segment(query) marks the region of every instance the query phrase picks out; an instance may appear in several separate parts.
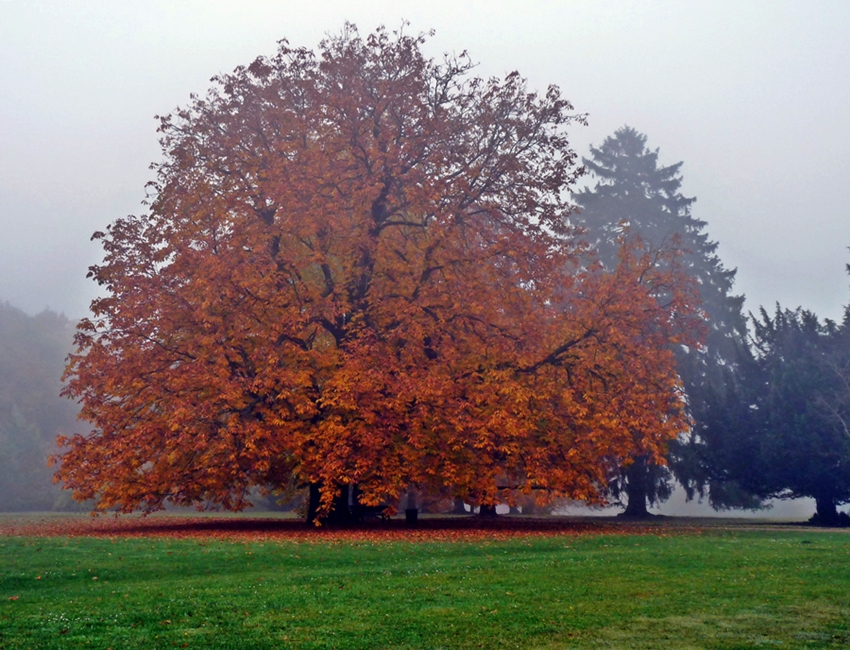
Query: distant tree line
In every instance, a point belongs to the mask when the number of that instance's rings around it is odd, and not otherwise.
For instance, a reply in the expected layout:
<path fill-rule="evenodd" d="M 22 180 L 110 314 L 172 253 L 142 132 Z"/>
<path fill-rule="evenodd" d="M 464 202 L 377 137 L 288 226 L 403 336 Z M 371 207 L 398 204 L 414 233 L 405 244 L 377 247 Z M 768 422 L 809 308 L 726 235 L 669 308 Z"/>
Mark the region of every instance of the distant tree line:
<path fill-rule="evenodd" d="M 53 470 L 48 467 L 48 457 L 57 450 L 56 436 L 80 428 L 76 421 L 77 408 L 73 401 L 60 397 L 61 379 L 66 358 L 71 348 L 74 324 L 62 315 L 47 310 L 32 317 L 7 303 L 0 305 L 0 511 L 40 511 L 80 507 L 52 481 Z"/>

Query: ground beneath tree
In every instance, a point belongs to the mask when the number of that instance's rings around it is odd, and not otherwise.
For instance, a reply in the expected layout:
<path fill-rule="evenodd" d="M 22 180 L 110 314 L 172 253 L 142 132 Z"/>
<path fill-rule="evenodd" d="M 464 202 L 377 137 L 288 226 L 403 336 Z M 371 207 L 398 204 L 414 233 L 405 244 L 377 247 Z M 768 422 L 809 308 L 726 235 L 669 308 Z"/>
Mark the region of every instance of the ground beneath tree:
<path fill-rule="evenodd" d="M 91 517 L 87 515 L 30 514 L 26 515 L 0 514 L 0 536 L 121 537 L 153 537 L 215 539 L 241 541 L 282 541 L 311 543 L 412 541 L 429 542 L 504 540 L 516 537 L 596 535 L 646 535 L 663 536 L 701 533 L 704 529 L 721 527 L 748 528 L 785 525 L 780 523 L 698 519 L 665 517 L 640 522 L 598 518 L 569 518 L 559 517 L 537 518 L 502 516 L 493 519 L 465 516 L 424 517 L 414 526 L 408 526 L 402 517 L 385 522 L 372 521 L 344 527 L 326 526 L 316 527 L 293 518 L 221 515 L 186 516 L 182 514 L 159 513 L 149 516 L 132 515 Z"/>

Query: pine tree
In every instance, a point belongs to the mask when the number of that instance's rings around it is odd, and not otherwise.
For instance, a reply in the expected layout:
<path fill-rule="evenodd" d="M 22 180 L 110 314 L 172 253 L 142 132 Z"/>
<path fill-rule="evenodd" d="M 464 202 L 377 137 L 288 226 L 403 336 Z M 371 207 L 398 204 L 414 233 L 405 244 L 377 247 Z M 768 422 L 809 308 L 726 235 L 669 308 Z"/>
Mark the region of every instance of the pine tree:
<path fill-rule="evenodd" d="M 696 199 L 683 196 L 680 191 L 682 162 L 666 166 L 659 166 L 658 151 L 646 148 L 647 136 L 626 125 L 605 139 L 601 147 L 591 147 L 591 157 L 582 161 L 597 182 L 595 186 L 576 193 L 574 197 L 580 209 L 573 218 L 575 225 L 583 227 L 601 263 L 607 267 L 615 266 L 620 238 L 638 235 L 646 247 L 652 249 L 679 248 L 682 252 L 680 262 L 697 283 L 706 319 L 707 336 L 704 348 L 677 349 L 678 367 L 687 395 L 694 426 L 689 437 L 671 445 L 670 465 L 691 495 L 709 488 L 713 505 L 753 505 L 745 497 L 742 503 L 731 485 L 711 480 L 712 470 L 707 465 L 713 441 L 727 432 L 711 405 L 716 393 L 724 391 L 729 372 L 746 340 L 746 321 L 742 313 L 743 297 L 732 294 L 736 270 L 725 268 L 717 254 L 718 243 L 710 240 L 705 230 L 706 222 L 693 216 L 690 210 Z M 671 492 L 670 471 L 636 457 L 611 484 L 611 493 L 617 500 L 624 494 L 628 496 L 627 516 L 648 516 L 647 505 L 667 499 Z"/>

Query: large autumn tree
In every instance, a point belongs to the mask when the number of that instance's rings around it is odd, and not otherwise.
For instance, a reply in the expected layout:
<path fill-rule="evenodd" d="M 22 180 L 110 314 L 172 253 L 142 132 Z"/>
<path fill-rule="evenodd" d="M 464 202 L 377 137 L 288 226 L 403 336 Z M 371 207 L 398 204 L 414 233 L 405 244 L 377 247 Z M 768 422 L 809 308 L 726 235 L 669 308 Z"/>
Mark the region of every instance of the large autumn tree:
<path fill-rule="evenodd" d="M 423 37 L 379 30 L 364 39 L 351 25 L 320 44 L 319 55 L 281 43 L 278 53 L 218 78 L 208 95 L 160 120 L 164 157 L 153 184 L 149 214 L 119 219 L 100 234 L 106 258 L 90 272 L 106 294 L 92 304 L 93 316 L 81 324 L 67 374 L 67 393 L 79 400 L 94 433 L 67 439 L 57 475 L 80 498 L 96 498 L 99 509 L 156 511 L 167 503 L 241 509 L 252 486 L 271 489 L 293 484 L 313 485 L 319 517 L 343 507 L 351 485 L 362 504 L 393 503 L 409 485 L 488 506 L 519 492 L 597 501 L 614 465 L 635 452 L 659 459 L 667 442 L 687 426 L 669 342 L 689 339 L 694 296 L 672 267 L 625 245 L 611 271 L 580 265 L 567 220 L 566 190 L 579 174 L 564 128 L 579 118 L 554 86 L 539 96 L 515 72 L 502 79 L 476 79 L 465 56 L 437 62 L 422 56 Z"/>
<path fill-rule="evenodd" d="M 681 162 L 670 165 L 659 164 L 659 150 L 648 148 L 646 135 L 629 126 L 623 126 L 608 137 L 582 161 L 596 181 L 595 185 L 574 193 L 579 209 L 572 221 L 583 228 L 601 263 L 609 269 L 617 265 L 621 238 L 625 232 L 639 235 L 648 250 L 669 247 L 679 249 L 681 267 L 694 281 L 699 293 L 707 334 L 704 346 L 675 346 L 678 368 L 687 396 L 694 427 L 673 447 L 675 472 L 691 491 L 711 490 L 710 497 L 715 504 L 730 505 L 734 492 L 727 483 L 709 479 L 703 451 L 708 447 L 714 449 L 721 437 L 732 434 L 712 407 L 714 394 L 727 390 L 728 373 L 735 366 L 738 353 L 746 344 L 746 322 L 742 312 L 743 298 L 732 293 L 736 270 L 725 268 L 717 253 L 718 243 L 709 239 L 705 222 L 692 214 L 691 209 L 696 199 L 681 194 Z M 615 498 L 625 497 L 627 516 L 648 517 L 647 505 L 665 500 L 672 492 L 671 474 L 667 465 L 654 463 L 650 458 L 638 455 L 623 467 L 619 478 L 610 484 Z"/>

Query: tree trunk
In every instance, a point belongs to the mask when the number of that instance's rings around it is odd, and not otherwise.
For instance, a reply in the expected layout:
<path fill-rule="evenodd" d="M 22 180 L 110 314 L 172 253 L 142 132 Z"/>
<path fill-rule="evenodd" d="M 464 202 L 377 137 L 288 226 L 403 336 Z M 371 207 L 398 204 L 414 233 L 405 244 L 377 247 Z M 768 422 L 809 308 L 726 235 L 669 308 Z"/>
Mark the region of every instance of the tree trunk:
<path fill-rule="evenodd" d="M 405 514 L 405 520 L 407 525 L 412 526 L 416 525 L 418 521 L 418 514 L 419 510 L 418 505 L 417 492 L 416 487 L 411 483 L 408 487 L 407 500 Z"/>
<path fill-rule="evenodd" d="M 332 511 L 320 520 L 324 523 L 335 524 L 345 524 L 352 523 L 352 514 L 349 505 L 349 485 L 343 485 L 340 490 L 340 493 L 334 498 Z M 309 486 L 309 499 L 307 515 L 307 523 L 314 523 L 317 518 L 317 513 L 320 503 L 320 483 L 311 483 Z"/>
<path fill-rule="evenodd" d="M 452 508 L 451 514 L 463 515 L 467 514 L 467 513 L 463 499 L 456 497 L 454 500 L 453 510 Z"/>
<path fill-rule="evenodd" d="M 493 518 L 497 516 L 496 507 L 495 505 L 481 505 L 480 507 L 479 516 L 486 518 Z"/>
<path fill-rule="evenodd" d="M 837 525 L 839 521 L 839 517 L 837 509 L 837 505 L 835 499 L 829 496 L 816 497 L 816 512 L 815 519 L 817 524 L 827 526 Z"/>
<path fill-rule="evenodd" d="M 349 503 L 349 495 L 350 487 L 346 485 L 341 486 L 339 494 L 333 499 L 333 508 L 325 520 L 331 524 L 347 524 L 352 523 L 353 519 Z"/>
<path fill-rule="evenodd" d="M 626 470 L 626 482 L 627 504 L 626 510 L 622 513 L 624 517 L 635 518 L 649 518 L 650 514 L 647 508 L 648 481 L 650 480 L 645 456 L 639 456 L 635 460 Z"/>
<path fill-rule="evenodd" d="M 309 487 L 308 506 L 306 518 L 307 523 L 314 523 L 316 520 L 316 516 L 320 501 L 320 484 L 310 482 Z"/>

